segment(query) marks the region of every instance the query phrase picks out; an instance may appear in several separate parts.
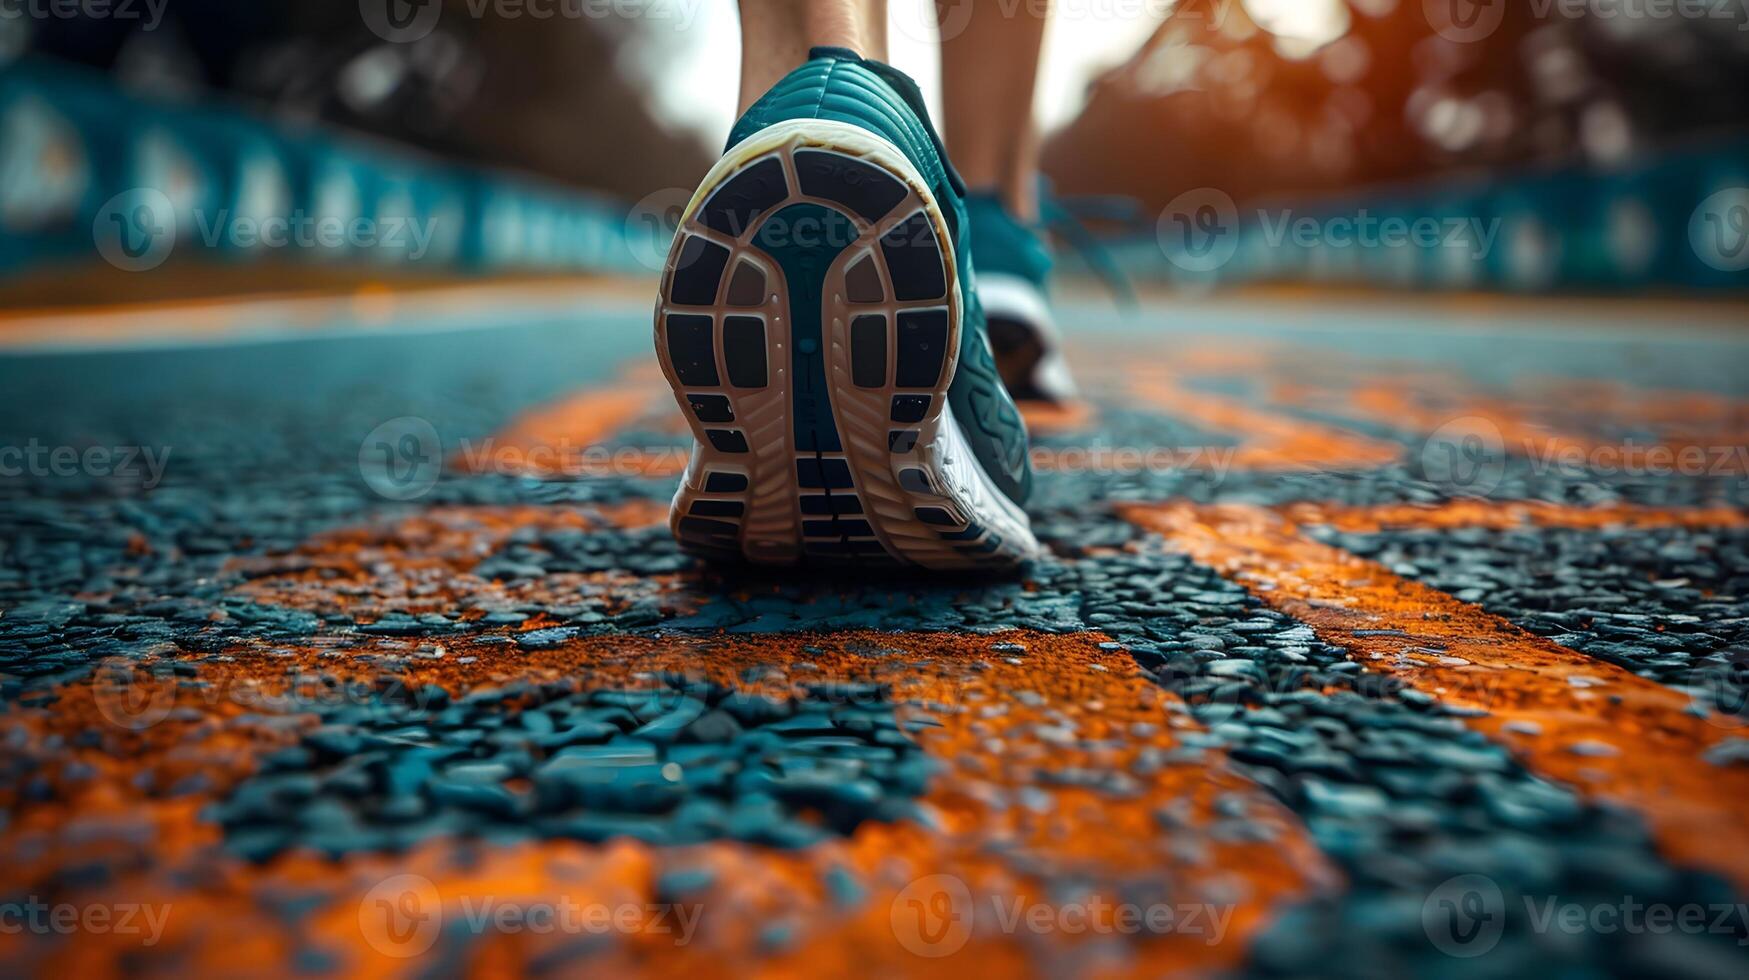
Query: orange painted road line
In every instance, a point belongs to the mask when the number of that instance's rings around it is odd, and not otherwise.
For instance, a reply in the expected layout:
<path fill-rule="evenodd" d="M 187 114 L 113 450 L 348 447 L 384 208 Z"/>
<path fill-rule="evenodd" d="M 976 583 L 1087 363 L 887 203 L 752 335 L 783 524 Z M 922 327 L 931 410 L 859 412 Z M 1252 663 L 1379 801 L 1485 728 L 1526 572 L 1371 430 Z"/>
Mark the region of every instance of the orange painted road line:
<path fill-rule="evenodd" d="M 663 849 L 624 838 L 600 845 L 555 840 L 482 848 L 433 839 L 402 855 L 360 854 L 334 861 L 295 851 L 260 867 L 213 851 L 220 832 L 200 817 L 202 805 L 248 776 L 256 752 L 286 744 L 286 727 L 236 724 L 295 673 L 368 681 L 374 659 L 361 649 L 335 660 L 318 648 L 237 648 L 198 667 L 199 687 L 130 662 L 132 705 L 156 706 L 161 722 L 135 734 L 104 726 L 117 702 L 89 678 L 63 686 L 56 705 L 21 710 L 14 747 L 24 754 L 51 743 L 94 770 L 42 804 L 16 802 L 0 841 L 0 888 L 29 894 L 73 859 L 63 827 L 73 817 L 96 829 L 106 816 L 146 806 L 172 865 L 150 867 L 63 897 L 119 896 L 171 909 L 163 944 L 147 949 L 108 936 L 66 945 L 51 967 L 96 975 L 170 956 L 184 975 L 226 974 L 314 945 L 350 976 L 405 976 L 419 961 L 396 958 L 415 937 L 389 930 L 371 889 L 402 874 L 428 881 L 430 904 L 414 910 L 458 928 L 469 907 L 557 901 L 612 905 L 663 902 L 654 885 L 667 871 L 708 869 L 715 873 L 683 900 L 703 910 L 697 933 L 688 946 L 654 930 L 634 929 L 592 956 L 567 935 L 529 932 L 488 936 L 452 966 L 460 973 L 485 976 L 567 960 L 634 976 L 1027 975 L 1060 972 L 1131 976 L 1221 972 L 1236 967 L 1276 909 L 1338 886 L 1338 877 L 1290 811 L 1226 767 L 1220 754 L 1141 765 L 1178 748 L 1194 722 L 1121 651 L 1100 649 L 1098 635 L 1060 636 L 1014 632 L 994 636 L 860 632 L 732 637 L 593 637 L 538 651 L 462 637 L 449 643 L 446 656 L 408 659 L 402 679 L 410 690 L 437 683 L 453 693 L 515 680 L 580 682 L 585 688 L 638 688 L 655 672 L 678 671 L 772 697 L 800 696 L 806 684 L 884 684 L 901 723 L 918 722 L 916 742 L 939 766 L 920 801 L 925 821 L 874 822 L 797 851 L 722 842 Z M 998 911 L 1146 900 L 1222 915 L 1170 931 L 1079 935 L 1003 925 Z M 154 799 L 134 774 L 147 770 L 168 777 L 193 765 L 210 774 L 202 789 L 171 801 Z M 1237 806 L 1262 834 L 1241 838 L 1209 831 Z M 863 894 L 848 904 L 824 885 L 834 867 L 851 871 Z M 295 927 L 277 911 L 285 894 L 302 895 L 313 911 Z M 1086 882 L 1077 896 L 1045 895 L 1043 878 Z M 775 950 L 763 938 L 774 924 L 793 931 Z M 73 735 L 95 728 L 106 733 L 103 745 Z M 249 708 L 229 699 L 239 689 L 252 694 Z M 1119 778 L 1103 786 L 1087 774 Z"/>
<path fill-rule="evenodd" d="M 1163 536 L 1169 545 L 1246 587 L 1271 607 L 1305 623 L 1369 670 L 1395 676 L 1451 706 L 1488 711 L 1468 723 L 1504 744 L 1532 771 L 1643 814 L 1663 852 L 1680 863 L 1718 870 L 1749 892 L 1749 821 L 1742 820 L 1742 801 L 1749 798 L 1749 768 L 1713 766 L 1701 756 L 1732 732 L 1692 713 L 1696 704 L 1681 693 L 1529 633 L 1499 617 L 1343 551 L 1313 541 L 1277 513 L 1250 505 L 1203 506 L 1175 503 L 1125 507 L 1124 517 Z"/>
<path fill-rule="evenodd" d="M 636 423 L 647 422 L 651 431 L 671 431 L 677 418 L 665 388 L 638 373 L 607 387 L 587 390 L 523 414 L 502 431 L 480 441 L 467 444 L 451 456 L 451 464 L 467 472 L 492 472 L 537 476 L 605 476 L 666 477 L 678 475 L 687 463 L 688 450 L 684 445 L 608 448 L 609 439 Z"/>
<path fill-rule="evenodd" d="M 1563 294 L 1527 295 L 1498 292 L 1414 292 L 1319 283 L 1234 286 L 1195 297 L 1164 281 L 1135 283 L 1138 295 L 1147 305 L 1166 307 L 1190 321 L 1240 310 L 1248 319 L 1267 318 L 1302 342 L 1315 343 L 1349 318 L 1414 324 L 1419 328 L 1463 334 L 1474 332 L 1499 333 L 1501 321 L 1510 319 L 1530 330 L 1551 327 L 1553 333 L 1579 326 L 1592 331 L 1629 331 L 1642 336 L 1645 330 L 1680 325 L 1683 336 L 1742 332 L 1742 300 L 1733 298 L 1613 295 L 1586 297 Z M 1319 315 L 1320 319 L 1307 323 L 1307 313 Z"/>
<path fill-rule="evenodd" d="M 318 288 L 308 292 L 272 291 L 213 297 L 153 300 L 75 307 L 0 310 L 0 350 L 47 348 L 127 348 L 169 343 L 224 343 L 261 335 L 295 335 L 340 329 L 379 330 L 401 324 L 413 329 L 428 329 L 432 322 L 449 322 L 460 316 L 491 314 L 505 309 L 566 311 L 583 310 L 607 300 L 623 304 L 633 295 L 613 279 L 557 278 L 526 280 L 366 282 L 335 289 Z"/>
<path fill-rule="evenodd" d="M 614 505 L 518 506 L 464 506 L 434 508 L 391 523 L 346 528 L 317 536 L 287 555 L 255 557 L 233 561 L 227 569 L 249 578 L 234 594 L 262 604 L 350 618 L 359 623 L 372 623 L 391 611 L 416 615 L 463 610 L 463 620 L 477 619 L 489 612 L 596 602 L 611 610 L 641 598 L 671 593 L 674 576 L 633 574 L 619 569 L 591 572 L 559 572 L 505 582 L 480 576 L 475 569 L 519 530 L 584 531 L 599 527 L 638 528 L 667 523 L 668 505 L 639 497 Z M 677 611 L 692 608 L 684 595 L 670 600 Z"/>
<path fill-rule="evenodd" d="M 467 472 L 491 472 L 538 476 L 624 476 L 658 478 L 679 476 L 688 460 L 690 437 L 683 416 L 673 409 L 670 396 L 654 361 L 630 367 L 615 384 L 604 388 L 584 391 L 525 413 L 504 430 L 484 440 L 465 445 L 452 456 L 451 464 Z M 1097 410 L 1088 402 L 1075 402 L 1061 407 L 1029 403 L 1021 407 L 1029 429 L 1035 435 L 1088 431 L 1097 419 Z M 632 427 L 675 437 L 672 446 L 603 448 L 612 437 Z M 1035 449 L 1040 469 L 1057 471 L 1060 451 Z"/>
<path fill-rule="evenodd" d="M 1231 397 L 1187 390 L 1170 377 L 1158 375 L 1136 379 L 1131 388 L 1138 397 L 1178 419 L 1237 437 L 1242 441 L 1232 456 L 1231 465 L 1244 469 L 1370 469 L 1394 463 L 1404 455 L 1404 447 L 1331 426 L 1256 407 Z"/>
<path fill-rule="evenodd" d="M 1571 383 L 1572 402 L 1564 401 L 1559 387 L 1546 390 L 1532 387 L 1533 397 L 1474 392 L 1461 383 L 1446 382 L 1438 387 L 1451 394 L 1430 403 L 1423 389 L 1392 379 L 1365 384 L 1350 394 L 1353 410 L 1374 421 L 1430 434 L 1457 420 L 1478 419 L 1497 432 L 1500 451 L 1555 465 L 1572 464 L 1633 471 L 1682 471 L 1697 475 L 1738 475 L 1749 471 L 1749 425 L 1743 424 L 1743 404 L 1712 396 Z M 1651 424 L 1655 433 L 1641 440 L 1601 438 L 1578 431 L 1600 422 L 1635 429 Z"/>
<path fill-rule="evenodd" d="M 1034 436 L 1084 431 L 1092 428 L 1098 417 L 1097 408 L 1091 403 L 1080 399 L 1063 405 L 1056 405 L 1040 402 L 1023 402 L 1018 406 L 1030 434 Z"/>
<path fill-rule="evenodd" d="M 1249 440 L 1236 465 L 1270 469 L 1283 461 L 1315 466 L 1317 446 L 1326 442 L 1334 452 L 1327 466 L 1344 469 L 1354 463 L 1353 439 L 1361 446 L 1374 441 L 1332 425 L 1303 421 L 1290 413 L 1297 409 L 1384 425 L 1419 438 L 1458 420 L 1477 420 L 1468 427 L 1487 438 L 1490 451 L 1511 453 L 1551 466 L 1575 465 L 1633 472 L 1677 472 L 1690 475 L 1740 475 L 1749 471 L 1749 401 L 1711 393 L 1637 387 L 1611 381 L 1565 377 L 1520 378 L 1508 388 L 1483 388 L 1461 375 L 1378 358 L 1336 356 L 1327 351 L 1273 341 L 1249 341 L 1242 345 L 1209 337 L 1176 353 L 1170 363 L 1125 360 L 1118 351 L 1092 348 L 1084 374 L 1099 385 L 1126 384 L 1175 415 Z M 1257 403 L 1187 389 L 1187 379 L 1241 380 L 1258 386 Z M 1592 433 L 1599 426 L 1646 433 L 1640 438 L 1604 438 Z M 1361 449 L 1359 463 L 1374 458 Z"/>
<path fill-rule="evenodd" d="M 1504 451 L 1523 454 L 1530 448 L 1537 455 L 1555 459 L 1588 454 L 1594 445 L 1591 441 L 1569 433 L 1558 431 L 1508 399 L 1471 393 L 1454 398 L 1443 398 L 1437 406 L 1426 403 L 1417 391 L 1395 381 L 1367 383 L 1349 394 L 1352 409 L 1364 418 L 1422 433 L 1431 433 L 1454 421 L 1472 418 L 1484 420 L 1498 430 Z"/>
<path fill-rule="evenodd" d="M 1722 433 L 1749 434 L 1749 401 L 1712 392 L 1662 388 L 1640 388 L 1614 380 L 1550 377 L 1528 380 L 1525 385 L 1530 391 L 1543 393 L 1548 401 L 1570 411 L 1617 419 L 1629 420 L 1658 427 L 1660 431 L 1683 432 L 1705 432 L 1710 436 Z"/>
<path fill-rule="evenodd" d="M 1660 508 L 1626 504 L 1580 507 L 1537 501 L 1453 501 L 1432 506 L 1409 504 L 1350 506 L 1311 502 L 1296 503 L 1275 509 L 1295 524 L 1321 524 L 1352 533 L 1375 533 L 1389 529 L 1437 529 L 1480 528 L 1503 530 L 1532 526 L 1583 529 L 1614 527 L 1645 529 L 1670 527 L 1693 528 L 1737 528 L 1749 525 L 1749 513 L 1725 505 L 1700 508 Z"/>

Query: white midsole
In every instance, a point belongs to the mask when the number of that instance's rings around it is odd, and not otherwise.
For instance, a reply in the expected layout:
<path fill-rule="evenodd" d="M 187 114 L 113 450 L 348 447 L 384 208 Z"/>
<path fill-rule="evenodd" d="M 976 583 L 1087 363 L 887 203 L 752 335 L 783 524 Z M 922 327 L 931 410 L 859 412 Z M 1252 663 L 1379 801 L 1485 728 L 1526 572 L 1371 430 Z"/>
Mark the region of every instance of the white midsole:
<path fill-rule="evenodd" d="M 1077 391 L 1063 348 L 1062 338 L 1047 299 L 1038 287 L 1022 277 L 999 273 L 979 273 L 977 279 L 978 296 L 987 318 L 1001 318 L 1028 325 L 1040 345 L 1040 359 L 1032 370 L 1032 384 L 1049 397 L 1064 401 L 1076 397 Z"/>
<path fill-rule="evenodd" d="M 1023 278 L 1001 273 L 988 273 L 980 271 L 977 277 L 977 290 L 979 299 L 987 316 L 1001 316 L 1019 319 L 1038 326 L 1054 342 L 1058 337 L 1048 302 L 1038 288 Z"/>

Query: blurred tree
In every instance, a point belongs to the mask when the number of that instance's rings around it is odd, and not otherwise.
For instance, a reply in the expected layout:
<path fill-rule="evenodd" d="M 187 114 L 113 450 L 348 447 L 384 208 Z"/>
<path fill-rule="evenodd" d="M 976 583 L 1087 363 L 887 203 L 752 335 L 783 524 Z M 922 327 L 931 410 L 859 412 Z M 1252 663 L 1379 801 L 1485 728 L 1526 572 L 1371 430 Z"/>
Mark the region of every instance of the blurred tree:
<path fill-rule="evenodd" d="M 281 0 L 178 0 L 166 7 L 165 23 L 147 32 L 140 22 L 112 19 L 46 20 L 30 40 L 34 50 L 113 72 L 125 83 L 184 98 L 221 93 L 255 102 L 284 117 L 339 125 L 471 163 L 508 167 L 633 199 L 660 188 L 695 185 L 712 158 L 696 134 L 672 131 L 652 115 L 643 92 L 621 70 L 619 51 L 643 24 L 635 18 L 474 16 L 466 0 L 446 0 L 435 30 L 414 42 L 392 43 L 370 32 L 354 3 L 315 4 Z"/>
<path fill-rule="evenodd" d="M 1085 112 L 1046 146 L 1045 167 L 1067 193 L 1127 193 L 1157 207 L 1189 188 L 1219 187 L 1240 200 L 1280 194 L 1300 195 L 1509 165 L 1579 161 L 1608 166 L 1646 148 L 1704 131 L 1749 126 L 1749 16 L 1740 5 L 1712 5 L 1707 17 L 1597 15 L 1582 5 L 1502 3 L 1471 8 L 1499 15 L 1498 25 L 1471 38 L 1432 26 L 1441 3 L 1430 0 L 1297 0 L 1292 14 L 1322 6 L 1343 29 L 1311 40 L 1279 29 L 1282 3 L 1182 0 L 1135 57 L 1094 82 Z"/>

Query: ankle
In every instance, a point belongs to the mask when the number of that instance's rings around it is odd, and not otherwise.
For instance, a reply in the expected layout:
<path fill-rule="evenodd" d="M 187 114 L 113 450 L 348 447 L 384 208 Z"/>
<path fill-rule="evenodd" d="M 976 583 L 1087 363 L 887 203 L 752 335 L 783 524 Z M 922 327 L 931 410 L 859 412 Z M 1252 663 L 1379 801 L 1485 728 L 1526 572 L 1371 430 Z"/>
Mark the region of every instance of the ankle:
<path fill-rule="evenodd" d="M 806 6 L 803 30 L 809 48 L 830 47 L 847 49 L 866 59 L 886 60 L 885 23 L 877 25 L 873 22 L 869 4 L 818 3 Z"/>
<path fill-rule="evenodd" d="M 1031 225 L 1037 224 L 1040 219 L 1036 180 L 1030 173 L 1023 179 L 1012 179 L 1004 185 L 1001 197 L 1006 208 L 1014 218 L 1024 224 Z"/>
<path fill-rule="evenodd" d="M 1011 218 L 1023 225 L 1036 225 L 1039 221 L 1039 205 L 1035 178 L 1029 177 L 1025 180 L 1007 179 L 999 181 L 973 179 L 961 171 L 962 177 L 966 179 L 970 194 L 995 200 Z"/>

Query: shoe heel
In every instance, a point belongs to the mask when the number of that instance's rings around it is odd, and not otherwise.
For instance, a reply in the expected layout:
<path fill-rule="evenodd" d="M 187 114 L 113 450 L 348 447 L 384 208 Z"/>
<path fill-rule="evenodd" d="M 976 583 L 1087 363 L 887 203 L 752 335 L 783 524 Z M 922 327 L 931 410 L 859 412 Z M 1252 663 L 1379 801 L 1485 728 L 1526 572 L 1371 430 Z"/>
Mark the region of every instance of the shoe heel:
<path fill-rule="evenodd" d="M 698 442 L 671 512 L 673 530 L 685 549 L 711 559 L 743 558 L 761 564 L 812 562 L 874 565 L 900 562 L 947 568 L 1012 564 L 1035 548 L 1023 514 L 994 491 L 964 448 L 946 399 L 960 350 L 961 298 L 945 219 L 922 179 L 895 146 L 859 127 L 825 120 L 797 120 L 767 128 L 740 144 L 714 168 L 682 217 L 656 308 L 657 355 Z"/>

